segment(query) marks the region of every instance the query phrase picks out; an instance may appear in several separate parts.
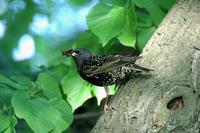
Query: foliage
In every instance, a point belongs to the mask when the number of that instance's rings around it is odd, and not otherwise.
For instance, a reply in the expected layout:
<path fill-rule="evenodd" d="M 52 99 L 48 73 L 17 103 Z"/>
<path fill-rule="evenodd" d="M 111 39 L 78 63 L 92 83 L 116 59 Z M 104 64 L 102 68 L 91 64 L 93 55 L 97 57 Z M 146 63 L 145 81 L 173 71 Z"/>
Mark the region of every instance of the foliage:
<path fill-rule="evenodd" d="M 128 48 L 136 49 L 142 51 L 147 42 L 161 22 L 163 18 L 174 3 L 175 0 L 116 0 L 99 0 L 97 4 L 90 10 L 86 18 L 88 29 L 84 31 L 75 33 L 74 37 L 66 39 L 58 35 L 49 35 L 37 34 L 32 31 L 29 31 L 29 26 L 33 18 L 35 13 L 39 12 L 51 17 L 57 7 L 53 1 L 43 1 L 43 3 L 38 4 L 32 1 L 22 1 L 27 5 L 25 9 L 21 8 L 19 10 L 9 9 L 0 15 L 0 19 L 3 19 L 7 21 L 7 30 L 4 37 L 0 39 L 0 45 L 4 45 L 6 47 L 0 47 L 0 59 L 3 65 L 0 67 L 2 74 L 0 76 L 0 119 L 3 120 L 0 124 L 0 132 L 11 133 L 20 130 L 15 127 L 21 124 L 26 127 L 28 125 L 33 132 L 40 133 L 53 132 L 58 133 L 67 130 L 73 121 L 73 114 L 75 110 L 83 105 L 86 101 L 92 97 L 96 97 L 98 106 L 106 95 L 106 93 L 103 87 L 96 87 L 83 80 L 78 74 L 74 63 L 71 58 L 62 57 L 60 51 L 62 49 L 78 48 L 82 47 L 90 50 L 96 54 L 100 54 L 113 53 Z M 34 38 L 36 45 L 37 52 L 36 56 L 31 59 L 17 63 L 12 60 L 11 52 L 15 47 L 18 40 L 21 36 L 28 33 L 31 34 Z M 70 0 L 67 2 L 77 9 L 90 3 L 90 0 Z M 110 94 L 115 94 L 115 86 L 110 86 L 109 89 Z M 116 49 L 120 45 L 124 49 Z M 12 36 L 14 29 L 16 31 L 14 36 Z M 14 76 L 6 76 L 4 75 L 16 75 Z M 25 125 L 21 120 L 25 120 Z M 61 7 L 62 3 L 57 6 Z M 58 39 L 60 41 L 54 41 Z"/>
<path fill-rule="evenodd" d="M 0 77 L 1 81 L 7 81 L 0 84 L 4 87 L 3 91 L 1 88 L 0 97 L 6 99 L 4 100 L 9 102 L 6 104 L 2 102 L 0 106 L 3 110 L 0 117 L 6 117 L 7 121 L 7 126 L 5 126 L 0 129 L 1 131 L 5 130 L 9 128 L 13 130 L 13 124 L 16 124 L 16 116 L 21 119 L 25 119 L 25 120 L 34 132 L 42 133 L 51 131 L 56 132 L 60 132 L 66 129 L 71 123 L 73 119 L 71 108 L 67 101 L 63 100 L 59 89 L 58 84 L 54 79 L 44 72 L 39 75 L 37 81 L 33 82 L 26 78 L 22 77 L 10 79 L 2 75 Z M 10 91 L 6 94 L 10 96 L 5 95 L 5 90 Z M 7 118 L 5 114 L 8 114 Z"/>

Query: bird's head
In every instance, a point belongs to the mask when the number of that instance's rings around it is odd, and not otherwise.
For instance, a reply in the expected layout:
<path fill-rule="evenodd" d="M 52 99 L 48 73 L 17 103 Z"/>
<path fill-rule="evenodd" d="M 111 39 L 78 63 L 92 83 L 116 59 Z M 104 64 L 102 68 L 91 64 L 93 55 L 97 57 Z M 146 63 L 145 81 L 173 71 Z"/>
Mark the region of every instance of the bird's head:
<path fill-rule="evenodd" d="M 62 53 L 64 56 L 69 56 L 67 57 L 72 56 L 77 65 L 78 69 L 80 70 L 82 66 L 92 55 L 92 54 L 89 50 L 82 48 L 78 48 L 80 49 L 76 49 L 72 50 L 74 49 L 67 50 L 63 50 Z"/>

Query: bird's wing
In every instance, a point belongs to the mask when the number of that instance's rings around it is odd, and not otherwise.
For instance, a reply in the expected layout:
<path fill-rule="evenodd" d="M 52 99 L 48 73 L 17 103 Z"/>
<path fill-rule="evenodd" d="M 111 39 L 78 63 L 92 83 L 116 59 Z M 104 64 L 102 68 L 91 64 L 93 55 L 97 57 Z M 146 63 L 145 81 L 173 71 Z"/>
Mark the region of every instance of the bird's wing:
<path fill-rule="evenodd" d="M 87 67 L 88 64 L 89 66 L 89 63 L 86 63 L 84 68 L 82 72 L 88 76 L 93 76 L 94 74 L 98 74 L 103 72 L 107 72 L 120 67 L 124 66 L 128 64 L 134 63 L 137 59 L 142 58 L 138 56 L 128 57 L 127 57 L 120 55 L 107 55 L 109 56 L 105 56 L 101 58 L 92 58 L 86 62 L 90 62 L 90 66 L 91 67 Z M 92 62 L 94 63 L 91 64 L 91 62 Z"/>

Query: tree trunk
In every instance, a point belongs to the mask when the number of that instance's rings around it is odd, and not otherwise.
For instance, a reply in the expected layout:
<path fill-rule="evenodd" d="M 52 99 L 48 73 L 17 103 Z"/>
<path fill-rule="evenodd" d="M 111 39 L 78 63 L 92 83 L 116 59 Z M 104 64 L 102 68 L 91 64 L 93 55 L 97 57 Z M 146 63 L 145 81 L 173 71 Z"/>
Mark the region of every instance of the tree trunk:
<path fill-rule="evenodd" d="M 142 58 L 136 63 L 149 68 L 155 69 L 149 77 L 142 76 L 129 80 L 124 87 L 119 89 L 117 93 L 112 100 L 110 104 L 114 109 L 102 115 L 99 119 L 91 132 L 92 133 L 169 133 L 200 133 L 200 49 L 200 1 L 196 0 L 179 0 L 169 12 L 157 30 L 149 41 L 142 54 Z"/>

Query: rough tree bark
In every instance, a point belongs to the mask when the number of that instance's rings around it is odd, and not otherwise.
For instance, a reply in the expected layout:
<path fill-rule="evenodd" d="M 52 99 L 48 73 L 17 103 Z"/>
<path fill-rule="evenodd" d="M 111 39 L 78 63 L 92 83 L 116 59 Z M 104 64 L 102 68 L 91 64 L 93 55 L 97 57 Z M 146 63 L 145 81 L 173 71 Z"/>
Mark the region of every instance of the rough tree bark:
<path fill-rule="evenodd" d="M 132 79 L 122 88 L 119 89 L 117 93 L 111 101 L 111 105 L 114 109 L 102 115 L 99 119 L 91 132 L 92 133 L 169 133 L 200 133 L 200 49 L 200 29 L 200 0 L 179 0 L 169 12 L 153 36 L 149 41 L 142 54 L 143 58 L 137 62 L 139 64 L 155 70 L 150 77 L 140 77 Z"/>

